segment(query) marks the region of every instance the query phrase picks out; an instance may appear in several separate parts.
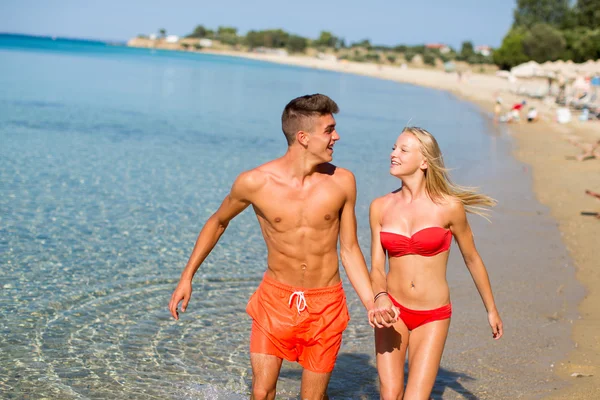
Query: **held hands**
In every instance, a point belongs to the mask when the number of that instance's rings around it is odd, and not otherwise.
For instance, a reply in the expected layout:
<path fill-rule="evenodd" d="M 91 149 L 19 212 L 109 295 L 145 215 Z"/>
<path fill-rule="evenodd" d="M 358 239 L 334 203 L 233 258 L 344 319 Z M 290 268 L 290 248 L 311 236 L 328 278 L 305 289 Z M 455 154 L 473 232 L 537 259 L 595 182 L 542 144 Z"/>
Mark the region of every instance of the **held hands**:
<path fill-rule="evenodd" d="M 503 324 L 501 319 L 497 310 L 493 310 L 495 311 L 488 312 L 488 320 L 490 325 L 492 329 L 493 337 L 496 341 L 502 337 L 503 333 Z"/>
<path fill-rule="evenodd" d="M 172 295 L 169 305 L 169 309 L 171 314 L 175 320 L 179 319 L 178 307 L 179 303 L 183 300 L 181 311 L 185 312 L 191 297 L 192 291 L 192 286 L 191 281 L 185 280 L 181 280 Z"/>
<path fill-rule="evenodd" d="M 379 328 L 390 327 L 398 320 L 400 313 L 399 309 L 394 305 L 386 294 L 376 296 L 373 308 L 368 312 L 369 324 L 374 328 Z"/>

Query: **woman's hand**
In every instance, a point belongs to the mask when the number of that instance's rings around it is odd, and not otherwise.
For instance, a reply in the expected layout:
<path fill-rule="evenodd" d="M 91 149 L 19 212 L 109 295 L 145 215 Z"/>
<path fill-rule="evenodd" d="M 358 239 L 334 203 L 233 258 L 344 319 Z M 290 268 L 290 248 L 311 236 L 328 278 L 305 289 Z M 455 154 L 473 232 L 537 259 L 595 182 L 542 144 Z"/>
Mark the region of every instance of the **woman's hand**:
<path fill-rule="evenodd" d="M 488 320 L 491 327 L 492 328 L 493 338 L 497 340 L 501 338 L 503 334 L 503 324 L 501 319 L 497 310 L 493 310 L 495 311 L 488 312 Z"/>
<path fill-rule="evenodd" d="M 399 309 L 393 304 L 387 295 L 382 296 L 378 297 L 374 304 L 373 309 L 369 311 L 369 322 L 372 327 L 377 328 L 391 327 L 398 320 L 400 313 Z"/>

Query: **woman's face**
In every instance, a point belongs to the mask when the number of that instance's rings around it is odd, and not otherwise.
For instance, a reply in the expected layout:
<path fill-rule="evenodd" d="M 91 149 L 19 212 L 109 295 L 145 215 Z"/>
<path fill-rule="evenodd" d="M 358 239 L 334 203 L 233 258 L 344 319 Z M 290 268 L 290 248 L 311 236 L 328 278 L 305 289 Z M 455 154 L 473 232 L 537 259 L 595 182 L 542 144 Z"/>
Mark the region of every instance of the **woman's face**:
<path fill-rule="evenodd" d="M 390 174 L 399 178 L 400 178 L 412 175 L 419 171 L 424 171 L 427 167 L 427 162 L 421 151 L 421 145 L 418 139 L 410 132 L 403 132 L 398 137 L 394 145 L 391 155 Z"/>

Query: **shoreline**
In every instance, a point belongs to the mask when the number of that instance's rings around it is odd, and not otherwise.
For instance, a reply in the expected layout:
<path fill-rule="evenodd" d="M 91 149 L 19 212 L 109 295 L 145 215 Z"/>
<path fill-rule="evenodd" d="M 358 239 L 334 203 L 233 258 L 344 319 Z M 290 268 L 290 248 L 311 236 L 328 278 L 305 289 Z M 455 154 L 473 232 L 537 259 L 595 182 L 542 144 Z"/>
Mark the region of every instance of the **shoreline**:
<path fill-rule="evenodd" d="M 537 123 L 531 124 L 524 122 L 508 125 L 509 131 L 516 142 L 511 156 L 532 168 L 533 188 L 537 201 L 549 208 L 550 214 L 558 224 L 563 243 L 576 266 L 575 276 L 585 289 L 584 298 L 576 307 L 580 316 L 571 329 L 572 349 L 564 359 L 556 362 L 553 370 L 568 386 L 544 397 L 551 399 L 597 399 L 600 395 L 600 312 L 594 305 L 600 304 L 600 273 L 593 252 L 600 234 L 600 222 L 592 217 L 580 215 L 580 211 L 597 211 L 599 207 L 597 201 L 583 192 L 587 189 L 600 192 L 600 178 L 598 160 L 578 161 L 565 158 L 579 152 L 578 148 L 568 142 L 567 137 L 589 143 L 600 139 L 600 122 L 579 122 L 575 116 L 569 124 L 561 125 L 553 121 L 554 109 L 539 100 L 527 99 L 528 104 L 534 104 L 542 116 Z M 455 74 L 433 69 L 407 69 L 369 64 L 335 61 L 296 56 L 283 57 L 269 54 L 211 51 L 203 51 L 203 53 L 244 58 L 287 65 L 355 74 L 447 91 L 456 96 L 474 104 L 485 112 L 492 113 L 495 97 L 502 96 L 505 105 L 520 102 L 522 98 L 509 92 L 506 80 L 495 76 L 473 74 L 465 81 L 459 82 Z"/>

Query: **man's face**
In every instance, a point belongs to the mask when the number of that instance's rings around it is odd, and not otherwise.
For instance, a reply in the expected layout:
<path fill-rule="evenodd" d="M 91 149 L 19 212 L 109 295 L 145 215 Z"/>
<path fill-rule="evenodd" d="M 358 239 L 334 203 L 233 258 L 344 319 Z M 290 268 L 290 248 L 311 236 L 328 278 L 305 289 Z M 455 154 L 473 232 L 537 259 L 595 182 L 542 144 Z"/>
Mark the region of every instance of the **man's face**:
<path fill-rule="evenodd" d="M 330 162 L 333 158 L 333 146 L 340 138 L 336 130 L 336 122 L 332 114 L 328 114 L 314 118 L 313 126 L 309 136 L 310 138 L 307 148 L 310 152 L 325 162 Z"/>

